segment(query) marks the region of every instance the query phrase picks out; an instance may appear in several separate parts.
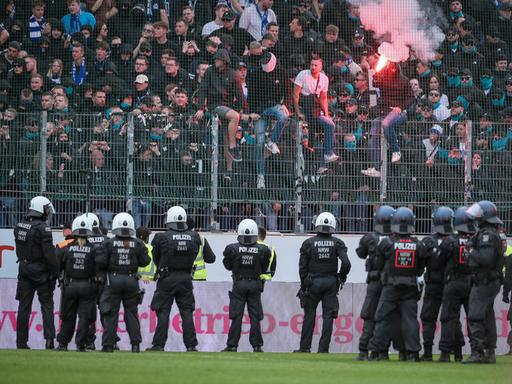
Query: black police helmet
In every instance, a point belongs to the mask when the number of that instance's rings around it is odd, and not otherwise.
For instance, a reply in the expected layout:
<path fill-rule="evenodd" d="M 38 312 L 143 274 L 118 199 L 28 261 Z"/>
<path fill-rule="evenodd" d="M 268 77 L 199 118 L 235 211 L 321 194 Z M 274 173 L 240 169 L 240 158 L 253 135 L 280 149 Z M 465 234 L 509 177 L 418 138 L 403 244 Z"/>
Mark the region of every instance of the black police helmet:
<path fill-rule="evenodd" d="M 396 210 L 393 207 L 386 205 L 380 207 L 377 211 L 374 216 L 374 229 L 376 233 L 383 234 L 391 234 L 391 219 Z"/>
<path fill-rule="evenodd" d="M 454 213 L 452 209 L 446 206 L 442 206 L 435 210 L 432 216 L 432 220 L 433 228 L 434 232 L 444 235 L 446 235 L 454 233 L 453 223 Z"/>
<path fill-rule="evenodd" d="M 415 230 L 415 220 L 416 218 L 412 210 L 406 207 L 399 207 L 391 218 L 391 232 L 398 234 L 412 234 Z"/>
<path fill-rule="evenodd" d="M 464 233 L 473 234 L 477 232 L 477 227 L 476 227 L 474 219 L 467 214 L 467 207 L 461 206 L 455 212 L 453 224 L 455 229 L 459 232 Z"/>

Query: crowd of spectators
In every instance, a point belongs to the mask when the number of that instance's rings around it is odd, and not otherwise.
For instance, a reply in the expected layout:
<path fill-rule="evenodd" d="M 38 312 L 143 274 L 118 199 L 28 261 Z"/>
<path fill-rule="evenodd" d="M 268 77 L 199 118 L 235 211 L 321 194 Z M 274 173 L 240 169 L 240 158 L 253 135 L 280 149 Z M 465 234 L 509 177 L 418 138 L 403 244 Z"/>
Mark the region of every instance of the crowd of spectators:
<path fill-rule="evenodd" d="M 434 204 L 459 204 L 465 200 L 485 198 L 496 201 L 501 208 L 511 200 L 512 86 L 512 0 L 432 0 L 445 14 L 441 24 L 446 38 L 431 61 L 422 61 L 411 49 L 408 61 L 390 64 L 374 74 L 381 42 L 360 21 L 360 7 L 343 0 L 45 0 L 22 1 L 2 0 L 0 4 L 0 204 L 0 226 L 13 226 L 22 201 L 41 191 L 41 111 L 48 111 L 45 191 L 56 200 L 57 210 L 71 215 L 84 209 L 84 197 L 89 184 L 92 205 L 107 228 L 114 212 L 125 210 L 128 111 L 134 114 L 134 149 L 133 212 L 138 225 L 159 227 L 165 204 L 180 202 L 197 211 L 199 227 L 206 228 L 211 184 L 211 116 L 218 115 L 221 147 L 218 220 L 222 229 L 234 229 L 239 216 L 253 216 L 272 230 L 294 230 L 298 122 L 303 120 L 302 141 L 305 163 L 302 182 L 304 208 L 300 214 L 307 230 L 318 211 L 328 208 L 342 219 L 341 230 L 366 231 L 375 203 L 382 199 L 383 133 L 390 148 L 385 201 L 415 205 L 417 215 L 428 217 Z M 57 218 L 60 224 L 70 217 Z"/>

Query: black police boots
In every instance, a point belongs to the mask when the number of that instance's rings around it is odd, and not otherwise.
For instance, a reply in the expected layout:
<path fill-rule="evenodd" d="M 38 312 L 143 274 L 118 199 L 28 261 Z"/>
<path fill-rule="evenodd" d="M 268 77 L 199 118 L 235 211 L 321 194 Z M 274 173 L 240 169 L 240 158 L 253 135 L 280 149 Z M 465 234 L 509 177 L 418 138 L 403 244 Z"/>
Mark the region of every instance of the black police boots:
<path fill-rule="evenodd" d="M 132 345 L 131 349 L 132 353 L 140 353 L 140 348 L 139 344 L 132 344 Z"/>
<path fill-rule="evenodd" d="M 67 344 L 61 343 L 60 342 L 56 350 L 59 351 L 63 352 L 67 352 L 68 350 Z"/>
<path fill-rule="evenodd" d="M 165 351 L 164 350 L 164 347 L 159 345 L 153 345 L 153 346 L 146 349 L 146 351 L 161 352 Z"/>
<path fill-rule="evenodd" d="M 418 362 L 422 361 L 419 356 L 419 352 L 409 352 L 408 357 L 408 361 Z"/>
<path fill-rule="evenodd" d="M 462 364 L 481 364 L 485 363 L 485 360 L 484 355 L 482 351 L 472 351 L 470 357 L 462 362 Z"/>
<path fill-rule="evenodd" d="M 31 348 L 26 344 L 19 344 L 21 345 L 17 345 L 17 349 L 21 349 L 30 350 Z"/>
<path fill-rule="evenodd" d="M 87 349 L 85 345 L 77 345 L 77 352 L 87 352 Z"/>
<path fill-rule="evenodd" d="M 403 350 L 399 351 L 399 361 L 406 361 L 408 360 L 408 356 L 407 352 L 408 351 Z"/>
<path fill-rule="evenodd" d="M 220 351 L 222 352 L 237 352 L 237 347 L 229 346 L 225 346 L 227 347 Z"/>
<path fill-rule="evenodd" d="M 198 352 L 198 349 L 194 346 L 190 346 L 192 347 L 187 347 L 186 352 Z"/>
<path fill-rule="evenodd" d="M 369 357 L 368 356 L 368 351 L 360 351 L 358 355 L 358 356 L 355 357 L 354 360 L 359 361 L 368 361 Z"/>
<path fill-rule="evenodd" d="M 449 352 L 441 351 L 441 354 L 439 360 L 438 358 L 438 362 L 448 363 L 451 362 L 450 354 Z"/>
<path fill-rule="evenodd" d="M 455 362 L 462 362 L 463 358 L 462 347 L 457 347 L 459 348 L 455 348 L 454 353 L 454 358 Z"/>
<path fill-rule="evenodd" d="M 54 345 L 54 340 L 52 339 L 46 339 L 45 348 L 47 350 L 53 350 L 55 348 Z"/>
<path fill-rule="evenodd" d="M 510 344 L 508 353 L 505 354 L 507 355 L 512 355 L 512 344 L 511 346 Z"/>
<path fill-rule="evenodd" d="M 296 349 L 298 350 L 294 350 L 293 353 L 311 353 L 311 350 L 309 349 Z"/>
<path fill-rule="evenodd" d="M 432 346 L 424 346 L 424 353 L 421 357 L 421 361 L 433 361 L 432 350 Z"/>
<path fill-rule="evenodd" d="M 263 352 L 263 350 L 261 346 L 256 346 L 253 348 L 253 352 L 255 352 L 259 353 Z"/>
<path fill-rule="evenodd" d="M 369 358 L 370 361 L 388 361 L 389 359 L 389 355 L 387 351 L 383 352 L 378 352 L 372 351 Z"/>
<path fill-rule="evenodd" d="M 496 360 L 495 351 L 494 349 L 486 349 L 484 355 L 485 363 L 488 364 L 496 364 Z"/>
<path fill-rule="evenodd" d="M 94 343 L 89 343 L 91 344 L 87 344 L 86 343 L 85 348 L 90 351 L 94 351 L 96 350 L 95 345 Z"/>
<path fill-rule="evenodd" d="M 114 352 L 114 349 L 112 345 L 104 345 L 101 350 L 101 352 L 111 353 Z"/>

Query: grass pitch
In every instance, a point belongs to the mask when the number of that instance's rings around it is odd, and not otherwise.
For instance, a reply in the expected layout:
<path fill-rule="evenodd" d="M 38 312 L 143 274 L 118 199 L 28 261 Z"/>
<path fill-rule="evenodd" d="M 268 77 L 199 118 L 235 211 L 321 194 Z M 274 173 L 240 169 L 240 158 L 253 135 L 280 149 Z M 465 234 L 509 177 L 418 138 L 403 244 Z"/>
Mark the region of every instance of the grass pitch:
<path fill-rule="evenodd" d="M 69 384 L 92 383 L 119 384 L 144 383 L 150 384 L 167 383 L 206 383 L 210 384 L 223 383 L 263 384 L 274 383 L 284 384 L 291 383 L 359 383 L 396 383 L 400 384 L 441 383 L 460 384 L 477 383 L 512 383 L 512 356 L 498 357 L 498 365 L 481 365 L 465 366 L 454 363 L 453 364 L 398 362 L 396 355 L 392 355 L 390 362 L 359 362 L 352 360 L 355 355 L 349 354 L 236 353 L 168 353 L 148 352 L 137 355 L 125 352 L 117 352 L 110 354 L 96 352 L 78 353 L 73 351 L 67 352 L 0 350 L 0 383 L 5 384 L 23 383 L 52 384 L 64 383 Z"/>

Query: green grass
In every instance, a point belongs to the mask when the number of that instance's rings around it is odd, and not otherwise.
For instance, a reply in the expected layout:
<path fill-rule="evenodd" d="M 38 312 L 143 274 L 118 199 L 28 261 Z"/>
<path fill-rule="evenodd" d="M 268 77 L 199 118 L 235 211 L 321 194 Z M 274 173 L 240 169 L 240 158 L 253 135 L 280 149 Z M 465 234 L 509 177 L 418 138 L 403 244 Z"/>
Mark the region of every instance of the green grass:
<path fill-rule="evenodd" d="M 206 383 L 210 384 L 223 383 L 263 384 L 274 383 L 284 384 L 289 383 L 335 383 L 339 384 L 352 383 L 364 384 L 391 383 L 436 383 L 464 384 L 471 383 L 512 383 L 512 356 L 498 357 L 498 365 L 486 365 L 464 366 L 460 364 L 418 363 L 396 361 L 396 356 L 392 356 L 390 362 L 353 362 L 354 355 L 344 354 L 316 354 L 268 353 L 258 354 L 248 353 L 142 353 L 138 355 L 125 352 L 116 352 L 112 354 L 93 352 L 80 354 L 76 352 L 66 352 L 0 350 L 0 384 L 21 383 L 53 384 L 62 383 L 70 384 L 89 383 L 121 384 L 142 383 L 152 384 L 163 383 Z"/>

